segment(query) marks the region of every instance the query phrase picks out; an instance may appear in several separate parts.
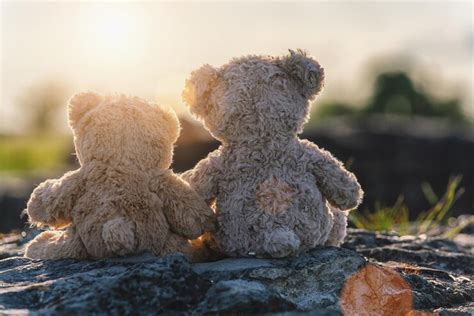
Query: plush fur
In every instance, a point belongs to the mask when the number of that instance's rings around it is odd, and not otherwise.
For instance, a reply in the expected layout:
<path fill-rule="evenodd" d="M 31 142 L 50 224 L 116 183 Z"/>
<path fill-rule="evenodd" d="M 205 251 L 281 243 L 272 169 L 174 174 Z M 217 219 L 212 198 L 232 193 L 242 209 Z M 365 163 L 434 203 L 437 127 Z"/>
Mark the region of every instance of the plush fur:
<path fill-rule="evenodd" d="M 363 193 L 354 175 L 346 170 L 331 154 L 312 143 L 298 138 L 309 115 L 310 102 L 322 89 L 324 78 L 323 68 L 303 51 L 292 52 L 284 57 L 250 56 L 235 59 L 219 68 L 206 65 L 192 73 L 183 93 L 183 98 L 193 115 L 201 120 L 214 137 L 223 142 L 219 149 L 211 153 L 191 170 L 182 175 L 198 193 L 202 195 L 210 205 L 215 203 L 215 210 L 218 215 L 218 229 L 211 237 L 220 251 L 231 256 L 284 257 L 298 254 L 319 245 L 340 245 L 346 234 L 347 212 L 343 211 L 355 208 L 361 201 Z"/>
<path fill-rule="evenodd" d="M 179 123 L 174 112 L 148 103 L 141 99 L 122 95 L 103 97 L 93 93 L 83 93 L 72 97 L 69 106 L 69 122 L 73 132 L 77 156 L 81 165 L 79 169 L 65 174 L 62 178 L 43 182 L 33 192 L 27 206 L 27 213 L 32 224 L 56 228 L 42 233 L 27 245 L 25 256 L 30 258 L 49 259 L 73 258 L 80 259 L 122 256 L 143 251 L 150 251 L 156 255 L 163 255 L 174 252 L 183 252 L 189 254 L 193 252 L 188 239 L 197 237 L 213 227 L 213 212 L 188 184 L 172 172 L 169 168 L 172 160 L 173 146 L 179 134 Z"/>

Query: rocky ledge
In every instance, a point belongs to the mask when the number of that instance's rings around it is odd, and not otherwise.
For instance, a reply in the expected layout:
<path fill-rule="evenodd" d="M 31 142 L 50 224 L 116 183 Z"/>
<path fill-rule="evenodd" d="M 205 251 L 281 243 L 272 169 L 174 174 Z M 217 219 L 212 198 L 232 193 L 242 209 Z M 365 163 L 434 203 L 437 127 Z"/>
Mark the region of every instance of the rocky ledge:
<path fill-rule="evenodd" d="M 323 315 L 422 315 L 422 311 L 443 315 L 474 315 L 474 265 L 473 234 L 459 234 L 452 240 L 439 238 L 401 237 L 393 233 L 375 233 L 359 230 L 350 230 L 346 243 L 340 248 L 317 248 L 299 257 L 279 260 L 257 259 L 226 259 L 214 262 L 191 264 L 180 254 L 159 258 L 145 254 L 134 257 L 110 260 L 81 262 L 72 260 L 52 261 L 37 261 L 21 257 L 21 247 L 30 237 L 18 235 L 5 236 L 0 242 L 0 287 L 0 314 L 54 314 L 58 313 L 87 314 L 162 314 L 179 315 L 273 313 Z"/>

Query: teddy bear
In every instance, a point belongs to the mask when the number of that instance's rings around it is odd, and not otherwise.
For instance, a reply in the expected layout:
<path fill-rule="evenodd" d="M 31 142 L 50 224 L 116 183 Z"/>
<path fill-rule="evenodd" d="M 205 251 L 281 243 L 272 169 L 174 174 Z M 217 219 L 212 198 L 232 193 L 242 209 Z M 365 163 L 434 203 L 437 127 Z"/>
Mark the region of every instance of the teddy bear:
<path fill-rule="evenodd" d="M 318 245 L 339 246 L 346 235 L 348 211 L 358 206 L 364 194 L 355 176 L 327 151 L 309 141 L 297 138 L 309 116 L 310 103 L 322 89 L 324 80 L 324 69 L 302 50 L 290 51 L 289 55 L 277 57 L 252 55 L 234 59 L 219 68 L 206 64 L 192 73 L 183 90 L 183 99 L 194 117 L 202 121 L 212 136 L 221 142 L 221 146 L 202 160 L 191 170 L 181 175 L 215 210 L 217 217 L 217 230 L 209 235 L 209 239 L 220 252 L 228 256 L 259 257 L 277 258 L 297 255 Z"/>
<path fill-rule="evenodd" d="M 48 226 L 54 229 L 44 231 L 26 246 L 25 257 L 37 259 L 95 259 L 133 254 L 147 251 L 157 255 L 164 255 L 175 252 L 182 252 L 192 257 L 193 249 L 188 239 L 195 238 L 213 227 L 214 212 L 189 185 L 169 169 L 172 161 L 173 145 L 178 137 L 180 128 L 178 119 L 173 111 L 147 102 L 139 98 L 122 95 L 103 96 L 89 92 L 75 95 L 69 102 L 68 109 L 69 124 L 73 132 L 76 153 L 81 168 L 67 173 L 62 178 L 46 180 L 33 191 L 26 208 L 30 223 L 42 227 Z"/>

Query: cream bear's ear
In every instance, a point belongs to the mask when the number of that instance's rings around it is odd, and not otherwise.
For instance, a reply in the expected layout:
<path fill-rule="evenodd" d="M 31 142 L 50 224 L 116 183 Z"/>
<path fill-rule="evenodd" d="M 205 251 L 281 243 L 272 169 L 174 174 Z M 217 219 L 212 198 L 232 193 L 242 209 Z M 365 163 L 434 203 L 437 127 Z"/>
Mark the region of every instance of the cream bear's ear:
<path fill-rule="evenodd" d="M 83 116 L 85 114 L 100 103 L 104 99 L 99 95 L 92 92 L 85 92 L 76 94 L 70 99 L 68 107 L 68 114 L 69 122 L 70 126 L 75 126 L 77 123 Z"/>
<path fill-rule="evenodd" d="M 316 60 L 308 56 L 307 53 L 300 49 L 296 51 L 289 50 L 290 54 L 278 60 L 279 64 L 292 79 L 294 79 L 301 89 L 302 94 L 309 99 L 311 99 L 320 92 L 324 84 L 324 70 Z"/>
<path fill-rule="evenodd" d="M 158 106 L 155 110 L 157 111 L 161 118 L 163 120 L 162 125 L 160 128 L 164 130 L 166 134 L 166 137 L 170 139 L 173 143 L 175 143 L 179 136 L 180 132 L 180 125 L 179 120 L 175 112 L 171 109 L 159 107 Z"/>
<path fill-rule="evenodd" d="M 193 114 L 195 114 L 200 117 L 205 118 L 210 111 L 212 107 L 209 103 L 209 97 L 214 86 L 218 78 L 218 70 L 207 64 L 191 73 L 191 77 L 187 80 L 182 95 L 183 100 L 188 106 Z"/>

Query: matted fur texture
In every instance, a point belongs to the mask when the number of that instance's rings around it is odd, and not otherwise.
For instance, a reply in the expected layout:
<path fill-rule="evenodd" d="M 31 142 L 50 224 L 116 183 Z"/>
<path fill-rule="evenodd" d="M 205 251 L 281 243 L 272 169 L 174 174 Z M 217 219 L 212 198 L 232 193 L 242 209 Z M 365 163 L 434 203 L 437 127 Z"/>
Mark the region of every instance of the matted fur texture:
<path fill-rule="evenodd" d="M 56 229 L 43 232 L 27 245 L 25 256 L 37 259 L 52 259 L 73 258 L 80 259 L 119 256 L 145 251 L 160 255 L 176 252 L 194 253 L 187 238 L 196 238 L 205 231 L 213 228 L 213 212 L 188 184 L 170 170 L 174 143 L 179 135 L 179 123 L 175 113 L 137 98 L 120 95 L 104 97 L 93 93 L 83 93 L 74 96 L 69 103 L 69 122 L 74 134 L 74 141 L 78 158 L 81 166 L 78 170 L 66 173 L 62 178 L 43 182 L 33 192 L 27 206 L 27 212 L 30 223 L 40 226 L 48 226 Z"/>
<path fill-rule="evenodd" d="M 202 121 L 213 136 L 222 142 L 221 147 L 181 176 L 211 204 L 215 203 L 218 219 L 218 229 L 211 237 L 220 251 L 231 256 L 281 257 L 298 254 L 319 245 L 340 245 L 346 234 L 347 212 L 342 211 L 354 208 L 361 202 L 363 193 L 356 177 L 328 152 L 305 140 L 300 140 L 297 136 L 308 119 L 310 102 L 322 89 L 324 78 L 324 71 L 317 62 L 302 51 L 290 51 L 289 55 L 281 57 L 249 56 L 235 59 L 219 68 L 206 65 L 192 73 L 183 93 L 183 98 L 193 115 Z"/>

